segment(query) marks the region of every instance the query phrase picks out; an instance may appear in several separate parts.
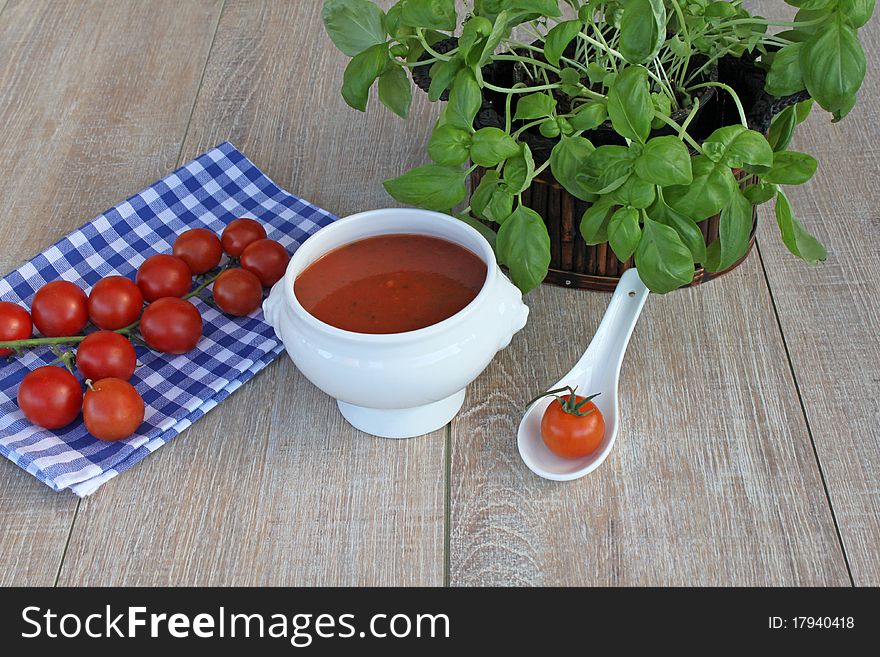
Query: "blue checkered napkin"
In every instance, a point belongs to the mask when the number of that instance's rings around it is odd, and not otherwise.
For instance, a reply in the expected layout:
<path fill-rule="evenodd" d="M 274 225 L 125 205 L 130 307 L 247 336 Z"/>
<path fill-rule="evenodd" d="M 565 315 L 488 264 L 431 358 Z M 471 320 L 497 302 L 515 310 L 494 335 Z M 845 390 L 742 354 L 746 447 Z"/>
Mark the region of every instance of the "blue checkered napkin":
<path fill-rule="evenodd" d="M 179 434 L 282 353 L 282 348 L 259 310 L 246 318 L 232 318 L 199 301 L 195 301 L 204 319 L 204 336 L 195 351 L 179 356 L 168 356 L 137 347 L 139 366 L 132 381 L 146 403 L 145 420 L 136 435 L 116 443 L 101 442 L 89 435 L 80 419 L 62 430 L 50 431 L 30 425 L 16 403 L 18 385 L 26 373 L 55 359 L 48 349 L 33 350 L 14 360 L 0 360 L 0 453 L 57 491 L 70 489 L 80 496 L 87 495 Z M 251 216 L 265 225 L 269 237 L 280 241 L 291 253 L 313 232 L 333 221 L 333 215 L 281 189 L 232 145 L 224 143 L 86 224 L 0 280 L 0 299 L 29 306 L 34 293 L 45 283 L 59 278 L 72 281 L 87 291 L 102 277 L 115 274 L 133 277 L 142 260 L 157 253 L 170 253 L 175 236 L 190 228 L 205 227 L 219 233 L 228 222 L 239 216 Z"/>

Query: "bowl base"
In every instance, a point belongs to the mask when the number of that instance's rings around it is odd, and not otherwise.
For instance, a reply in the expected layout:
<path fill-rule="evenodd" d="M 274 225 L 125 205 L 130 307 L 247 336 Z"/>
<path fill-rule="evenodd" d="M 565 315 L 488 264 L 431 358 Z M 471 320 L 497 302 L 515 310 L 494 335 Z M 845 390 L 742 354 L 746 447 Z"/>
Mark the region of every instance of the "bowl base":
<path fill-rule="evenodd" d="M 337 404 L 341 413 L 346 420 L 357 429 L 378 437 L 396 439 L 409 438 L 426 434 L 441 428 L 451 421 L 462 407 L 465 395 L 464 389 L 446 398 L 423 406 L 401 409 L 378 409 L 361 407 L 337 400 Z"/>

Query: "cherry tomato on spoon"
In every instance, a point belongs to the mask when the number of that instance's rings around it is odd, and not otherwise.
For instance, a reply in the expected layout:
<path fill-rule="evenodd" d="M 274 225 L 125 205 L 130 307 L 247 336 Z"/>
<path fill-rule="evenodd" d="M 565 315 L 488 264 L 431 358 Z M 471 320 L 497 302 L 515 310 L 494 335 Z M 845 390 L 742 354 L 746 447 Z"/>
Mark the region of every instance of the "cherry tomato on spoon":
<path fill-rule="evenodd" d="M 605 432 L 605 423 L 602 414 L 592 401 L 597 395 L 585 397 L 576 394 L 574 388 L 568 386 L 544 393 L 530 403 L 549 395 L 554 397 L 544 413 L 541 422 L 541 433 L 544 443 L 553 453 L 565 458 L 578 458 L 590 455 L 601 445 Z"/>
<path fill-rule="evenodd" d="M 112 331 L 126 327 L 136 321 L 142 312 L 144 299 L 140 289 L 135 283 L 128 278 L 121 276 L 109 276 L 98 281 L 91 290 L 88 299 L 88 310 L 90 319 L 98 328 Z"/>
<path fill-rule="evenodd" d="M 23 308 L 15 303 L 7 302 L 0 302 L 0 341 L 9 341 L 22 340 L 30 338 L 33 330 L 33 326 L 30 314 Z M 0 357 L 5 357 L 11 354 L 13 350 L 6 348 L 0 348 Z"/>
<path fill-rule="evenodd" d="M 88 307 L 87 298 L 83 290 L 73 283 L 68 281 L 60 280 L 46 284 L 38 290 L 31 304 L 31 313 L 34 324 L 38 331 L 47 337 L 54 337 L 71 336 L 79 334 L 88 322 Z"/>

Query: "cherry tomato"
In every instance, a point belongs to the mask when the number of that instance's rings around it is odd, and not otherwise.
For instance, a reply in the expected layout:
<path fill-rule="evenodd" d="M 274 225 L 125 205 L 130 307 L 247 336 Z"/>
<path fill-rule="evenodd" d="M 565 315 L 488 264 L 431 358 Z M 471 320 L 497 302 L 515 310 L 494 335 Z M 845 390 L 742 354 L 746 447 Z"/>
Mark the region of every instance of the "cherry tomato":
<path fill-rule="evenodd" d="M 109 276 L 97 282 L 90 292 L 88 299 L 88 308 L 89 316 L 93 324 L 99 328 L 111 331 L 125 327 L 136 321 L 141 313 L 143 305 L 143 296 L 138 286 L 128 278 L 121 276 Z"/>
<path fill-rule="evenodd" d="M 267 233 L 260 223 L 250 218 L 238 218 L 229 223 L 224 230 L 221 237 L 222 248 L 229 255 L 233 257 L 239 257 L 247 246 L 253 242 L 267 237 Z"/>
<path fill-rule="evenodd" d="M 173 247 L 173 254 L 186 262 L 192 274 L 197 275 L 205 273 L 218 266 L 222 256 L 222 249 L 220 240 L 217 235 L 205 228 L 195 228 L 185 232 L 176 238 Z"/>
<path fill-rule="evenodd" d="M 278 241 L 267 239 L 262 239 L 251 243 L 242 252 L 240 260 L 242 268 L 255 274 L 260 280 L 263 287 L 270 287 L 284 276 L 290 257 L 285 248 Z"/>
<path fill-rule="evenodd" d="M 16 304 L 8 302 L 0 302 L 0 341 L 5 341 L 22 340 L 30 338 L 33 330 L 33 326 L 30 314 L 23 308 Z M 13 350 L 6 348 L 0 348 L 0 357 L 5 357 L 11 354 Z"/>
<path fill-rule="evenodd" d="M 86 391 L 83 403 L 83 417 L 87 429 L 94 437 L 104 441 L 116 441 L 132 435 L 143 422 L 145 411 L 144 401 L 135 388 L 128 382 L 117 378 L 106 378 L 90 384 Z"/>
<path fill-rule="evenodd" d="M 39 332 L 48 337 L 72 336 L 80 333 L 88 321 L 88 306 L 86 294 L 72 282 L 60 280 L 46 284 L 38 290 L 31 304 L 31 312 L 34 324 Z"/>
<path fill-rule="evenodd" d="M 213 296 L 218 307 L 225 312 L 234 316 L 245 316 L 258 309 L 262 301 L 262 286 L 258 277 L 252 272 L 242 269 L 231 269 L 222 273 L 213 284 Z"/>
<path fill-rule="evenodd" d="M 147 258 L 138 270 L 136 277 L 137 284 L 147 302 L 152 302 L 164 297 L 175 297 L 179 298 L 187 294 L 192 286 L 192 273 L 184 260 L 175 256 L 164 254 L 158 254 Z"/>
<path fill-rule="evenodd" d="M 545 444 L 553 453 L 565 458 L 578 458 L 592 454 L 601 445 L 605 432 L 605 424 L 603 416 L 593 402 L 572 392 L 556 398 L 550 404 L 542 417 L 541 432 Z"/>
<path fill-rule="evenodd" d="M 79 371 L 85 379 L 97 380 L 111 377 L 126 380 L 130 379 L 136 368 L 137 359 L 135 350 L 130 341 L 120 334 L 110 331 L 98 331 L 87 336 L 79 345 L 76 352 L 76 363 Z"/>
<path fill-rule="evenodd" d="M 68 425 L 78 416 L 82 406 L 83 396 L 80 384 L 68 370 L 59 367 L 45 366 L 32 371 L 26 375 L 20 384 L 17 397 L 19 406 L 27 418 L 35 425 L 50 429 L 57 429 Z"/>
<path fill-rule="evenodd" d="M 201 316 L 193 304 L 185 300 L 170 297 L 157 300 L 146 308 L 141 318 L 140 331 L 146 343 L 156 351 L 172 354 L 181 354 L 193 350 L 202 336 L 203 325 Z"/>

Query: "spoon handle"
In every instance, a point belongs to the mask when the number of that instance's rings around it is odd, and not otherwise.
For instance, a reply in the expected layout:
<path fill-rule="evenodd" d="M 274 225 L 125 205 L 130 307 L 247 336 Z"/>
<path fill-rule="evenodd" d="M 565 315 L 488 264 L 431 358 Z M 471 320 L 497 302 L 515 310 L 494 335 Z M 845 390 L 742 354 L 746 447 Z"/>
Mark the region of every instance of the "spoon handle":
<path fill-rule="evenodd" d="M 622 275 L 602 320 L 588 348 L 569 373 L 565 375 L 555 387 L 566 385 L 573 381 L 579 381 L 592 372 L 602 372 L 606 376 L 614 374 L 615 384 L 619 374 L 626 349 L 633 331 L 649 293 L 649 291 L 641 280 L 636 269 L 632 267 Z"/>

